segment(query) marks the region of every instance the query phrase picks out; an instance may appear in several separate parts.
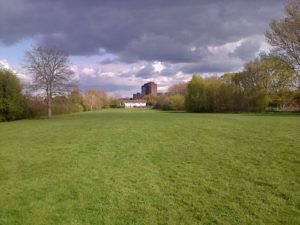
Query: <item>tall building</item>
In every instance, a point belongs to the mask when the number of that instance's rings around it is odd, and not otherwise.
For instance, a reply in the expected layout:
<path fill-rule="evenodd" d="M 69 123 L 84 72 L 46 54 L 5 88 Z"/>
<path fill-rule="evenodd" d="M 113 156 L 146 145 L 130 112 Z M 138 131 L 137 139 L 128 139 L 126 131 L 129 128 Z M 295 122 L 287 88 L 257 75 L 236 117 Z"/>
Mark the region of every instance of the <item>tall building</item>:
<path fill-rule="evenodd" d="M 148 95 L 152 95 L 156 96 L 157 94 L 157 84 L 154 82 L 149 82 L 145 84 L 141 87 L 142 96 Z"/>
<path fill-rule="evenodd" d="M 134 100 L 139 99 L 143 98 L 142 97 L 141 93 L 138 92 L 138 93 L 133 94 L 133 98 Z"/>

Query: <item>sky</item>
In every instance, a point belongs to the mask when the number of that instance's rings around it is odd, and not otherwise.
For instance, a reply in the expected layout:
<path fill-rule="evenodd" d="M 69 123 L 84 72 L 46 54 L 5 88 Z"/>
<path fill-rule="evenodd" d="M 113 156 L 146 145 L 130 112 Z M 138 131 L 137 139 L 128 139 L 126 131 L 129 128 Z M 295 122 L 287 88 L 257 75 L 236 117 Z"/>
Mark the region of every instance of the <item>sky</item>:
<path fill-rule="evenodd" d="M 252 59 L 262 51 L 269 51 L 270 47 L 265 40 L 264 34 L 272 19 L 280 19 L 283 15 L 286 0 L 137 0 L 0 0 L 0 66 L 14 70 L 23 81 L 29 80 L 29 76 L 22 67 L 24 60 L 24 53 L 37 45 L 56 48 L 67 52 L 70 56 L 70 65 L 82 91 L 92 88 L 101 89 L 113 95 L 128 97 L 137 92 L 145 82 L 154 81 L 158 84 L 158 92 L 165 92 L 168 86 L 180 82 L 190 80 L 192 75 L 196 73 L 205 76 L 220 75 L 226 72 L 240 71 L 243 67 L 244 63 Z"/>

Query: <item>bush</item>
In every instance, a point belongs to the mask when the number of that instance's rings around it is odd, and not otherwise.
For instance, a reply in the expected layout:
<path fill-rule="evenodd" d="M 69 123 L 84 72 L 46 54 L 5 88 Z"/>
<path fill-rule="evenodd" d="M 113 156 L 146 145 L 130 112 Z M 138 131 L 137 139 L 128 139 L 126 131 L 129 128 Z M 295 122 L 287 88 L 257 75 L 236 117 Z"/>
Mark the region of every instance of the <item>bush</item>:
<path fill-rule="evenodd" d="M 150 107 L 154 107 L 156 104 L 157 100 L 157 96 L 153 95 L 147 95 L 142 98 L 146 101 L 146 105 Z"/>
<path fill-rule="evenodd" d="M 84 111 L 84 109 L 82 105 L 78 102 L 74 102 L 70 96 L 58 96 L 53 99 L 53 114 L 64 114 L 69 113 L 80 112 Z"/>
<path fill-rule="evenodd" d="M 177 94 L 169 96 L 169 104 L 170 110 L 184 110 L 185 108 L 185 97 L 183 95 L 179 94 Z"/>
<path fill-rule="evenodd" d="M 36 117 L 43 116 L 47 115 L 47 105 L 44 99 L 40 97 L 36 96 L 35 97 L 31 96 L 24 96 L 23 99 L 23 105 L 22 103 L 23 111 L 23 118 L 32 118 Z"/>
<path fill-rule="evenodd" d="M 122 108 L 123 107 L 122 102 L 121 100 L 117 99 L 111 99 L 110 104 L 110 108 Z"/>
<path fill-rule="evenodd" d="M 22 118 L 23 114 L 22 101 L 22 97 L 21 90 L 22 90 L 20 82 L 16 75 L 11 71 L 6 69 L 0 69 L 0 121 L 9 121 L 18 119 Z"/>
<path fill-rule="evenodd" d="M 247 97 L 249 105 L 249 111 L 254 112 L 261 112 L 265 111 L 269 103 L 269 99 L 267 94 L 265 91 L 261 90 L 256 90 L 258 91 L 252 91 L 252 92 L 247 94 Z"/>
<path fill-rule="evenodd" d="M 167 110 L 185 110 L 185 97 L 181 94 L 165 94 L 167 95 L 162 95 L 158 97 L 155 106 L 154 104 L 154 108 L 158 109 Z"/>

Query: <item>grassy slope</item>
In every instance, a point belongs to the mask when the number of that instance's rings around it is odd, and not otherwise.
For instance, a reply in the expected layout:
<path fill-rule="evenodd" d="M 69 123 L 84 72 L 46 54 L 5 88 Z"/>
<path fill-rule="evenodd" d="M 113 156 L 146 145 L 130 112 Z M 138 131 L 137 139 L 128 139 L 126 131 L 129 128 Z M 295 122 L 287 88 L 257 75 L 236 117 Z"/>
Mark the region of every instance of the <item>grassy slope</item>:
<path fill-rule="evenodd" d="M 0 224 L 139 224 L 297 224 L 300 220 L 300 116 L 292 115 L 212 114 L 169 113 L 143 110 L 108 110 L 103 112 L 75 114 L 55 117 L 52 121 L 42 120 L 26 120 L 0 124 Z"/>

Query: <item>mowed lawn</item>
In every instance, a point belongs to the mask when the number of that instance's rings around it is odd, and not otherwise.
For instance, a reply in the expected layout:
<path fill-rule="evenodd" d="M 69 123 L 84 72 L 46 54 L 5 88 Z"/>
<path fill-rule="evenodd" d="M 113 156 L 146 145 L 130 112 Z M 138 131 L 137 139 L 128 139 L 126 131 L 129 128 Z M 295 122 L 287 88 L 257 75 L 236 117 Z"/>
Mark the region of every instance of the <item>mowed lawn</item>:
<path fill-rule="evenodd" d="M 82 113 L 58 116 L 49 121 L 45 119 L 25 120 L 6 123 L 0 123 L 0 225 L 25 224 L 31 225 L 44 224 L 86 225 L 91 224 L 150 225 L 155 224 L 300 224 L 300 114 L 198 114 L 163 112 L 151 110 L 130 110 L 118 109 L 89 113 Z"/>

